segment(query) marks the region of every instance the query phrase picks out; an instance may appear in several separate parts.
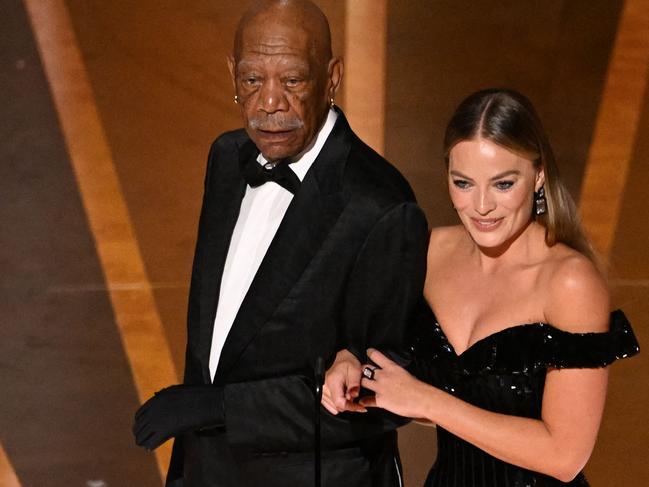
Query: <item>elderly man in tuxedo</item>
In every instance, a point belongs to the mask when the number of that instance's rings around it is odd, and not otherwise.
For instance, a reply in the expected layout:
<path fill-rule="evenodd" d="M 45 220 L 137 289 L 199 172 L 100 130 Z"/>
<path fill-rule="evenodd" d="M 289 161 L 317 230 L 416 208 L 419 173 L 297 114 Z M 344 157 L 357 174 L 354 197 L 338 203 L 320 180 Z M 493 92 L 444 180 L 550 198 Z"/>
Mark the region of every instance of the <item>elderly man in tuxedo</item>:
<path fill-rule="evenodd" d="M 161 390 L 138 410 L 134 427 L 137 444 L 152 450 L 170 437 L 176 437 L 166 485 L 172 487 L 313 486 L 313 367 L 317 356 L 336 369 L 339 387 L 326 397 L 341 404 L 340 409 L 354 409 L 360 377 L 357 358 L 364 362 L 367 347 L 398 350 L 422 292 L 428 225 L 404 177 L 353 133 L 342 111 L 333 103 L 343 75 L 343 61 L 332 56 L 329 27 L 324 14 L 309 0 L 269 0 L 256 2 L 240 21 L 229 66 L 245 128 L 218 136 L 210 151 L 190 290 L 184 383 Z M 322 409 L 322 477 L 324 486 L 399 486 L 401 482 L 395 430 L 401 420 L 379 412 L 330 414 Z"/>

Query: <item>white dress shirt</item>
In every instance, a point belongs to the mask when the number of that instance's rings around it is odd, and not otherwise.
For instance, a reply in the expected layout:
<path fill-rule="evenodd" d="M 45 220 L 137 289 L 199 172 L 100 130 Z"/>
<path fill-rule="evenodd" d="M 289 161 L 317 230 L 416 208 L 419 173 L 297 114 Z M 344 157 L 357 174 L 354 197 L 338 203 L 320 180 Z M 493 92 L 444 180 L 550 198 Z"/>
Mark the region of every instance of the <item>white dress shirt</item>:
<path fill-rule="evenodd" d="M 252 282 L 293 197 L 292 193 L 274 182 L 268 182 L 253 189 L 248 185 L 242 201 L 240 211 L 232 236 L 224 267 L 212 337 L 209 365 L 210 372 L 213 380 L 218 365 L 223 346 L 243 300 Z M 330 109 L 325 122 L 316 137 L 314 144 L 296 161 L 289 164 L 301 182 L 315 160 L 332 130 L 337 117 L 336 112 Z M 268 162 L 260 153 L 257 160 L 262 166 Z"/>

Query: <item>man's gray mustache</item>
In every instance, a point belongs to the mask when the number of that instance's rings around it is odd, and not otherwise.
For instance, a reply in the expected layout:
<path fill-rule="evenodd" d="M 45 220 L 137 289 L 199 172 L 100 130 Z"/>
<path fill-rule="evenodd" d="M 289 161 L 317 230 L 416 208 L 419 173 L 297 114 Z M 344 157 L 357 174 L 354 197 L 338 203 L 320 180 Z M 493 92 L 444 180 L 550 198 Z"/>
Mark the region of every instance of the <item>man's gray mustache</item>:
<path fill-rule="evenodd" d="M 271 131 L 292 130 L 301 128 L 305 125 L 302 120 L 293 118 L 289 119 L 273 118 L 251 118 L 248 123 L 249 127 L 256 130 Z"/>

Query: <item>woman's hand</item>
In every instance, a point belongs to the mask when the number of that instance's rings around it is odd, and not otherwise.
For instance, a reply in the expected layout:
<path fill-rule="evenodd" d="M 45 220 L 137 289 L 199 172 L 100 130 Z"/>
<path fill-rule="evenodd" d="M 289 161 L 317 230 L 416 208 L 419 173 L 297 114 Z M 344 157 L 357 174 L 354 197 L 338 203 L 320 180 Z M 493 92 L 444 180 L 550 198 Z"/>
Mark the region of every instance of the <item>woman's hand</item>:
<path fill-rule="evenodd" d="M 411 418 L 423 418 L 426 405 L 433 389 L 413 376 L 403 368 L 375 349 L 368 349 L 367 355 L 379 368 L 369 365 L 364 365 L 363 370 L 367 368 L 374 370 L 373 378 L 369 378 L 364 374 L 361 383 L 363 387 L 374 392 L 374 396 L 362 398 L 359 402 L 364 407 L 379 407 L 401 416 Z M 373 375 L 368 370 L 367 375 Z"/>
<path fill-rule="evenodd" d="M 353 412 L 366 412 L 365 407 L 353 401 L 359 396 L 360 388 L 361 374 L 362 370 L 360 361 L 348 350 L 343 349 L 337 353 L 335 360 L 331 367 L 326 372 L 321 403 L 330 413 L 336 415 L 340 412 L 348 411 Z"/>

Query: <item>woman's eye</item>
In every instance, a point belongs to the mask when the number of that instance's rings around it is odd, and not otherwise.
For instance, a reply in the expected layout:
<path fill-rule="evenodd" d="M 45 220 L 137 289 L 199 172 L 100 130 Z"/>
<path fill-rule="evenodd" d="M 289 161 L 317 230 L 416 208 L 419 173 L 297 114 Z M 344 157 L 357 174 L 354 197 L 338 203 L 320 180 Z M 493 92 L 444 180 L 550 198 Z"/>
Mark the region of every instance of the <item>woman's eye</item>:
<path fill-rule="evenodd" d="M 288 78 L 285 82 L 288 87 L 295 87 L 299 85 L 301 80 L 298 78 Z"/>
<path fill-rule="evenodd" d="M 259 80 L 259 78 L 255 76 L 248 76 L 243 78 L 243 80 L 246 85 L 250 86 L 254 86 L 258 84 Z"/>
<path fill-rule="evenodd" d="M 502 191 L 508 190 L 509 189 L 514 185 L 514 181 L 510 181 L 509 180 L 505 181 L 499 181 L 495 184 L 496 188 Z"/>
<path fill-rule="evenodd" d="M 469 187 L 470 185 L 470 183 L 469 182 L 465 180 L 455 179 L 454 181 L 453 179 L 453 184 L 457 187 L 461 189 L 465 189 Z"/>

